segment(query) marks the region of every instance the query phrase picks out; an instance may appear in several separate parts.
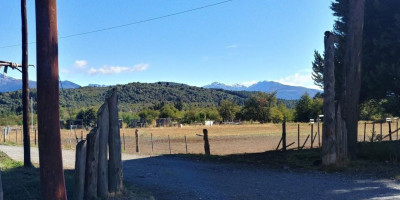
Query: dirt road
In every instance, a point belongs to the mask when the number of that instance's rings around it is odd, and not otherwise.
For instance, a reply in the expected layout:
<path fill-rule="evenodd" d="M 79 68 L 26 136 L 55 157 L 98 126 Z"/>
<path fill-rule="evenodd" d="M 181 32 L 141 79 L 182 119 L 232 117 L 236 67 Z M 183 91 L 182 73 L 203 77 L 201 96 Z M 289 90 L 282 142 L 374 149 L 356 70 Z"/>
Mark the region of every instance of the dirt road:
<path fill-rule="evenodd" d="M 366 179 L 351 177 L 341 174 L 327 174 L 320 172 L 291 172 L 288 170 L 280 170 L 265 168 L 261 168 L 243 164 L 214 163 L 202 161 L 193 160 L 176 156 L 161 156 L 148 158 L 124 161 L 124 178 L 136 185 L 152 192 L 154 197 L 158 199 L 174 200 L 179 199 L 217 199 L 221 200 L 240 199 L 353 199 L 400 199 L 400 183 L 393 180 Z"/>
<path fill-rule="evenodd" d="M 400 199 L 400 182 L 394 180 L 380 179 L 371 179 L 359 178 L 342 174 L 328 174 L 321 172 L 293 172 L 288 169 L 277 170 L 264 167 L 257 167 L 245 164 L 218 163 L 196 160 L 174 156 L 141 157 L 133 155 L 123 154 L 124 165 L 124 179 L 139 187 L 151 192 L 155 198 L 163 200 L 210 199 L 229 200 L 234 199 L 356 199 Z M 22 147 L 16 146 L 6 146 L 0 145 L 0 150 L 6 153 L 13 159 L 23 161 Z M 75 153 L 71 150 L 63 150 L 63 161 L 65 166 L 69 168 L 73 167 Z M 32 148 L 32 161 L 38 163 L 37 148 Z"/>

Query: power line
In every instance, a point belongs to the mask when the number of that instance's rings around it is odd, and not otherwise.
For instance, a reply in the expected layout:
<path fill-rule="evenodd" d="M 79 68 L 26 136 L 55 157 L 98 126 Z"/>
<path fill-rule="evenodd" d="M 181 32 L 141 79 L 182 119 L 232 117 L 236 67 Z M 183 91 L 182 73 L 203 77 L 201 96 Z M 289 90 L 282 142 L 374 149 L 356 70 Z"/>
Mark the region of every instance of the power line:
<path fill-rule="evenodd" d="M 135 25 L 148 22 L 157 20 L 174 16 L 183 14 L 200 10 L 207 8 L 216 6 L 230 2 L 234 1 L 232 0 L 226 0 L 224 1 L 223 1 L 195 8 L 178 12 L 165 15 L 157 17 L 147 19 L 129 23 L 115 26 L 108 27 L 90 31 L 79 33 L 63 36 L 59 36 L 59 39 L 63 39 L 68 38 L 85 35 L 96 33 L 124 27 Z M 22 44 L 14 44 L 16 45 L 1 46 L 0 48 L 7 48 L 19 46 Z M 28 44 L 34 44 L 37 42 L 31 42 Z"/>

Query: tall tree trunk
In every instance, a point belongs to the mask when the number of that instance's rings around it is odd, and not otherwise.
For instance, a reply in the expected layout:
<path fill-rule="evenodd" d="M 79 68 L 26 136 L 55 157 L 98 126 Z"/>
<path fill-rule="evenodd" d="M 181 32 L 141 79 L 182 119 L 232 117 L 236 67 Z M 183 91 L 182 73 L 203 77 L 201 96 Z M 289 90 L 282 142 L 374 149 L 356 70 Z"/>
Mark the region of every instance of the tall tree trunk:
<path fill-rule="evenodd" d="M 335 77 L 334 73 L 335 69 L 334 63 L 335 51 L 335 47 L 334 45 L 336 38 L 331 32 L 327 31 L 324 38 L 325 49 L 324 66 L 323 76 L 324 80 L 324 94 L 323 109 L 324 119 L 322 137 L 322 161 L 324 166 L 332 165 L 336 164 L 337 160 L 336 132 L 335 131 L 336 118 L 335 107 L 335 88 L 334 90 L 335 82 Z"/>
<path fill-rule="evenodd" d="M 66 193 L 62 158 L 60 132 L 59 113 L 59 90 L 58 57 L 57 17 L 56 7 L 56 0 L 36 0 L 35 4 L 36 12 L 36 30 L 37 52 L 37 96 L 38 118 L 39 150 L 40 172 L 42 199 L 47 200 L 58 200 L 67 199 Z"/>
<path fill-rule="evenodd" d="M 23 114 L 23 134 L 24 156 L 24 167 L 28 167 L 32 166 L 31 162 L 30 149 L 30 145 L 29 122 L 29 89 L 28 66 L 28 38 L 27 23 L 27 19 L 26 0 L 21 0 L 21 10 L 22 32 L 22 92 Z"/>
<path fill-rule="evenodd" d="M 337 133 L 347 138 L 347 149 L 350 157 L 355 158 L 357 151 L 357 136 L 359 112 L 359 101 L 361 82 L 362 49 L 363 30 L 364 18 L 364 8 L 365 0 L 351 0 L 349 3 L 349 21 L 347 25 L 348 32 L 346 38 L 346 50 L 344 60 L 344 73 L 345 77 L 343 90 L 338 107 L 342 115 L 338 115 L 337 128 Z"/>

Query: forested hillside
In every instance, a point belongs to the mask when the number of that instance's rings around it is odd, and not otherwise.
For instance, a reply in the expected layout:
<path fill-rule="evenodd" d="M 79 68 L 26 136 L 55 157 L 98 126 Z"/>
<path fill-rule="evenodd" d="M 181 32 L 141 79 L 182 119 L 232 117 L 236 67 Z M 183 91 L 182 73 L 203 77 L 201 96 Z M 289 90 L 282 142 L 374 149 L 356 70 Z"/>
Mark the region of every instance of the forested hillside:
<path fill-rule="evenodd" d="M 60 105 L 63 110 L 70 106 L 71 110 L 78 110 L 83 108 L 100 106 L 104 101 L 107 92 L 113 87 L 117 87 L 119 92 L 120 111 L 132 111 L 132 109 L 140 110 L 141 109 L 158 105 L 162 102 L 167 103 L 174 103 L 178 102 L 182 103 L 187 107 L 206 107 L 219 106 L 222 100 L 230 100 L 240 105 L 244 105 L 245 100 L 251 96 L 255 92 L 237 91 L 229 91 L 218 89 L 208 89 L 181 84 L 173 83 L 160 82 L 158 83 L 132 83 L 124 85 L 111 86 L 107 87 L 80 87 L 82 88 L 60 90 Z M 0 93 L 0 112 L 3 114 L 20 114 L 22 111 L 21 96 L 22 98 L 21 90 L 12 92 Z M 296 101 L 291 100 L 278 100 L 278 102 L 282 102 L 289 108 L 294 108 Z M 33 110 L 36 110 L 36 89 L 31 89 L 30 94 L 33 100 Z"/>

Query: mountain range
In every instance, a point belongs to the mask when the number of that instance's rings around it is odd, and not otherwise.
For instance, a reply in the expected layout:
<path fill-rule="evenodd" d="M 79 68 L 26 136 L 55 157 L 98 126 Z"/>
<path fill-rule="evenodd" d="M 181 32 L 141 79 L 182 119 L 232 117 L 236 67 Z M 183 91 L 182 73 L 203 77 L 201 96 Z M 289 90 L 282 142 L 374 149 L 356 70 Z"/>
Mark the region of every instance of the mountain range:
<path fill-rule="evenodd" d="M 255 91 L 268 92 L 268 93 L 277 91 L 277 98 L 291 100 L 298 99 L 305 93 L 307 93 L 312 97 L 319 92 L 323 92 L 322 91 L 314 89 L 299 86 L 295 86 L 285 85 L 277 82 L 271 81 L 261 81 L 256 83 L 249 86 L 247 86 L 240 84 L 229 85 L 217 82 L 214 82 L 208 85 L 203 86 L 203 88 L 215 89 L 219 89 L 235 91 L 249 91 L 253 92 Z"/>
<path fill-rule="evenodd" d="M 214 82 L 208 85 L 203 86 L 203 88 L 208 89 L 220 89 L 230 91 L 240 91 L 255 92 L 259 91 L 264 92 L 277 92 L 277 98 L 281 99 L 294 100 L 299 99 L 304 93 L 308 93 L 310 96 L 314 96 L 317 93 L 322 91 L 305 87 L 285 85 L 277 82 L 271 81 L 261 81 L 254 84 L 247 86 L 240 84 L 229 85 L 217 82 Z M 22 88 L 22 79 L 17 79 L 0 74 L 0 92 L 7 92 L 19 90 Z M 81 86 L 77 84 L 70 81 L 62 81 L 59 87 L 65 89 L 80 88 Z M 36 81 L 29 81 L 30 88 L 36 88 Z M 108 87 L 105 85 L 91 84 L 87 87 Z M 173 84 L 181 85 L 177 83 L 159 82 L 157 84 L 175 85 Z"/>
<path fill-rule="evenodd" d="M 4 74 L 0 74 L 0 92 L 7 92 L 14 91 L 22 89 L 22 81 L 21 79 L 17 79 L 7 76 L 2 75 Z M 69 81 L 62 81 L 60 85 L 60 88 L 68 89 L 73 88 L 78 88 L 82 86 Z M 36 85 L 36 81 L 29 81 L 29 87 L 32 88 L 36 88 L 37 84 Z"/>

